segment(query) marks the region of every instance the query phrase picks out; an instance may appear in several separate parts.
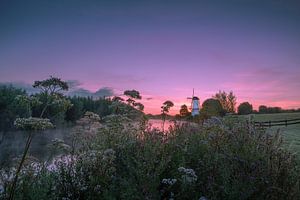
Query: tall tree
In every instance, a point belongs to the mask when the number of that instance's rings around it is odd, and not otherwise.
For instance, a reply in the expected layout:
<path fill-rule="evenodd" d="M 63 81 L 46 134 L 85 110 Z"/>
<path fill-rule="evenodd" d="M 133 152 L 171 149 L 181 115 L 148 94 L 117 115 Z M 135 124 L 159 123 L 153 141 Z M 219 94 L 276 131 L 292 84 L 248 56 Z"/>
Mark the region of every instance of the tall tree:
<path fill-rule="evenodd" d="M 225 111 L 227 113 L 235 113 L 236 102 L 237 98 L 236 97 L 231 90 L 229 93 L 228 93 L 224 91 L 220 91 L 214 95 L 213 98 L 217 99 L 221 103 L 222 107 Z"/>
<path fill-rule="evenodd" d="M 163 123 L 162 124 L 162 129 L 164 132 L 164 127 L 167 113 L 169 113 L 170 108 L 174 106 L 174 103 L 172 101 L 168 100 L 166 101 L 165 101 L 161 107 L 162 111 L 161 109 Z"/>
<path fill-rule="evenodd" d="M 185 117 L 189 115 L 189 111 L 187 105 L 183 104 L 185 105 L 182 105 L 179 112 L 181 117 Z"/>
<path fill-rule="evenodd" d="M 126 100 L 128 104 L 129 105 L 141 111 L 143 111 L 144 107 L 144 105 L 138 102 L 135 101 L 137 100 L 141 100 L 142 98 L 142 97 L 139 92 L 140 91 L 134 90 L 126 90 L 125 92 L 124 90 L 124 95 L 128 97 L 128 99 Z"/>
<path fill-rule="evenodd" d="M 65 91 L 69 89 L 67 83 L 58 78 L 50 76 L 50 78 L 42 81 L 35 81 L 33 85 L 34 88 L 39 88 L 42 92 L 31 98 L 22 97 L 18 99 L 21 102 L 29 102 L 29 105 L 36 105 L 36 102 L 42 102 L 43 106 L 40 113 L 39 118 L 32 117 L 26 118 L 17 118 L 14 123 L 17 128 L 23 130 L 28 133 L 27 141 L 24 150 L 23 155 L 16 172 L 14 179 L 12 183 L 11 190 L 9 196 L 9 200 L 14 199 L 14 195 L 15 189 L 19 174 L 24 163 L 33 137 L 33 133 L 37 131 L 52 128 L 53 126 L 49 119 L 43 118 L 45 112 L 48 107 L 54 104 L 60 105 L 64 106 L 59 109 L 65 108 L 65 112 L 70 105 L 71 105 L 69 101 L 65 99 L 61 91 Z"/>
<path fill-rule="evenodd" d="M 53 112 L 49 114 L 45 117 L 52 117 L 56 116 L 60 113 L 62 113 L 66 112 L 69 107 L 71 107 L 71 105 L 70 101 L 66 99 L 62 92 L 68 90 L 69 88 L 67 82 L 63 81 L 59 78 L 50 76 L 50 78 L 40 81 L 35 81 L 33 85 L 34 88 L 38 88 L 42 91 L 40 93 L 35 95 L 42 103 L 37 112 L 35 113 L 39 113 L 38 117 L 42 118 L 44 117 L 47 110 L 51 111 Z"/>

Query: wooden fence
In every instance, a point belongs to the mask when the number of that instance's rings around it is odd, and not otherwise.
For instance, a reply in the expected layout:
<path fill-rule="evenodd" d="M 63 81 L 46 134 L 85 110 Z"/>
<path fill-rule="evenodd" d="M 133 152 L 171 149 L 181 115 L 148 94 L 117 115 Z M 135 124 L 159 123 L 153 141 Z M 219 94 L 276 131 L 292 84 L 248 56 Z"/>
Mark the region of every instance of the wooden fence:
<path fill-rule="evenodd" d="M 273 121 L 269 121 L 257 122 L 255 121 L 253 122 L 255 126 L 260 127 L 265 127 L 282 126 L 287 126 L 295 124 L 300 124 L 300 118 L 296 119 L 282 120 Z"/>

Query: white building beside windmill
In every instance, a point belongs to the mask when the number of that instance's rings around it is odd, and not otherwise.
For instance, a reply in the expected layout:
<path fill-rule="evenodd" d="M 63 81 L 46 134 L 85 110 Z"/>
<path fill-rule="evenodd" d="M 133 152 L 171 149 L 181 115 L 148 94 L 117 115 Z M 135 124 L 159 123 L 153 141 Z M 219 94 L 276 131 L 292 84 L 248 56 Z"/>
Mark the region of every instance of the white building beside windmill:
<path fill-rule="evenodd" d="M 192 100 L 191 105 L 191 114 L 193 117 L 200 114 L 200 104 L 199 106 L 200 102 L 199 104 L 200 101 L 198 97 L 194 96 L 194 90 L 193 88 L 193 93 L 192 97 L 187 98 Z"/>

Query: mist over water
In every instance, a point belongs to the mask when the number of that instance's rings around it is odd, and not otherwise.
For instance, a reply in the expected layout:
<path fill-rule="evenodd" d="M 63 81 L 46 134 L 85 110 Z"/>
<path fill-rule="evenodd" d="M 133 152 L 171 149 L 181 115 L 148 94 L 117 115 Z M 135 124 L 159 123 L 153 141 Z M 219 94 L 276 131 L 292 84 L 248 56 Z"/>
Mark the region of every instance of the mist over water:
<path fill-rule="evenodd" d="M 51 148 L 52 141 L 57 138 L 62 140 L 69 145 L 72 129 L 74 127 L 61 127 L 63 128 L 52 129 L 40 132 L 35 132 L 29 151 L 29 155 L 34 157 L 42 161 L 50 160 L 53 156 L 52 154 L 53 150 Z M 14 159 L 22 156 L 26 142 L 27 138 L 27 133 L 23 131 L 10 131 L 8 132 L 0 132 L 0 166 L 6 166 L 13 163 Z M 160 119 L 151 119 L 147 122 L 151 127 L 156 129 L 163 130 L 163 121 Z M 168 130 L 170 126 L 174 125 L 174 121 L 170 120 L 166 120 L 164 124 L 164 130 Z"/>
<path fill-rule="evenodd" d="M 68 143 L 71 133 L 71 127 L 63 127 L 65 128 L 53 129 L 40 132 L 36 132 L 33 138 L 29 151 L 30 156 L 32 156 L 40 160 L 46 160 L 50 158 L 52 152 L 50 146 L 52 142 L 55 138 L 61 139 Z M 7 132 L 0 132 L 0 166 L 4 166 L 8 165 L 12 163 L 13 159 L 22 155 L 26 143 L 27 137 L 27 133 L 23 131 L 11 131 Z"/>

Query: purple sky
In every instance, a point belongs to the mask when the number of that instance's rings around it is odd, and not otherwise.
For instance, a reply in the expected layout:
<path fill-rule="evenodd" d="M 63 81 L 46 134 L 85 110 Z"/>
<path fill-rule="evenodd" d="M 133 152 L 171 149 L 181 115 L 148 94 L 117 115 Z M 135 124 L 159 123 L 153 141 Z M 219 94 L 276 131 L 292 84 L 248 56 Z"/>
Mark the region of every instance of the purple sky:
<path fill-rule="evenodd" d="M 18 82 L 31 83 L 35 80 L 44 79 L 51 75 L 58 76 L 65 80 L 75 80 L 80 83 L 80 87 L 96 92 L 99 88 L 110 87 L 118 94 L 127 89 L 137 89 L 143 94 L 146 112 L 159 113 L 162 102 L 168 99 L 175 101 L 175 113 L 181 104 L 188 103 L 186 97 L 191 96 L 193 87 L 201 102 L 219 90 L 232 91 L 237 95 L 239 102 L 248 101 L 256 107 L 261 104 L 291 108 L 300 107 L 300 2 L 295 0 L 231 0 L 227 1 L 207 0 L 175 0 L 145 1 L 141 0 L 131 1 L 112 0 L 106 1 L 51 0 L 23 1 L 1 0 L 0 8 L 0 82 Z"/>

